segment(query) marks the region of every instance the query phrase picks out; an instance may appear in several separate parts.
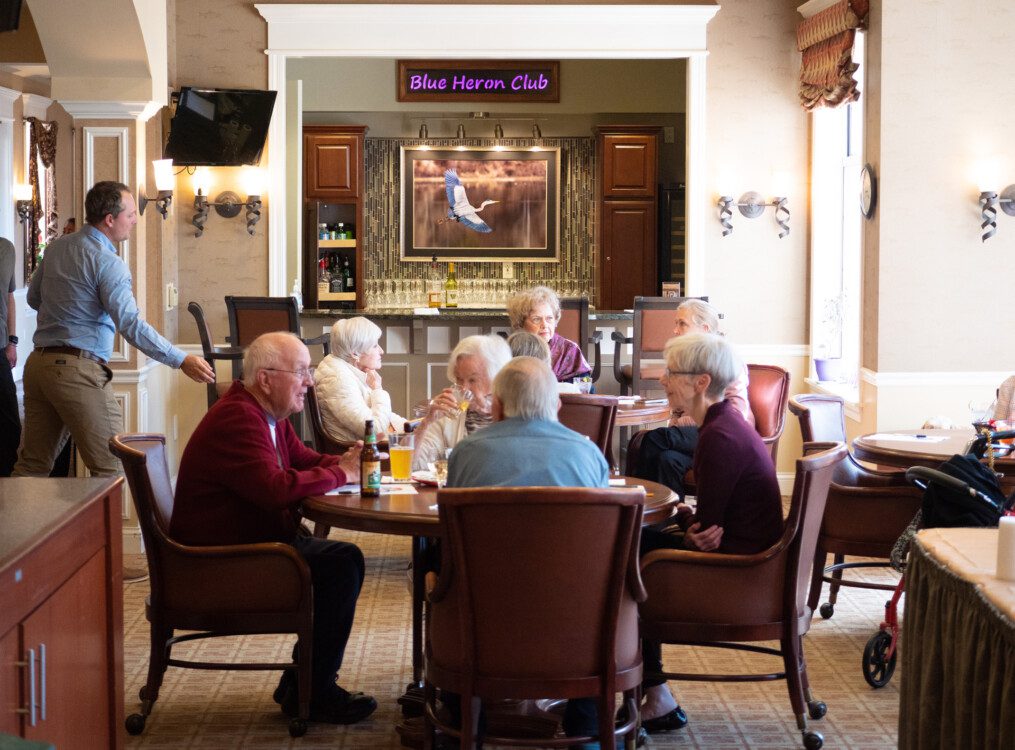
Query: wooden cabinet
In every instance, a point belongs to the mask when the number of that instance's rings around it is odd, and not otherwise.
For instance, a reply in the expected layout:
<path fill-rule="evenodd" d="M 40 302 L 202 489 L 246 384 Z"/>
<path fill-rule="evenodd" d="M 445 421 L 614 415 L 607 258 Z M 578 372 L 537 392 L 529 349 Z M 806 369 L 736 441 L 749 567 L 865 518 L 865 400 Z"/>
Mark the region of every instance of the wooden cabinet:
<path fill-rule="evenodd" d="M 121 479 L 17 479 L 0 479 L 0 554 L 0 663 L 0 731 L 64 748 L 121 748 L 123 731 L 122 578 L 120 521 L 122 513 Z"/>
<path fill-rule="evenodd" d="M 605 126 L 596 129 L 598 177 L 598 243 L 599 293 L 597 305 L 601 309 L 630 309 L 635 295 L 652 296 L 658 294 L 657 204 L 658 158 L 658 136 L 661 128 L 655 126 Z"/>
<path fill-rule="evenodd" d="M 365 126 L 306 126 L 303 131 L 304 145 L 304 221 L 302 286 L 305 305 L 311 308 L 362 307 L 363 235 L 363 205 Z M 332 286 L 332 274 L 341 281 L 342 268 L 347 265 L 352 274 L 353 284 L 351 290 L 345 282 Z M 318 289 L 320 262 L 323 258 L 328 276 L 328 290 Z M 352 236 L 331 237 L 332 231 Z M 322 237 L 321 231 L 328 232 L 328 237 Z"/>

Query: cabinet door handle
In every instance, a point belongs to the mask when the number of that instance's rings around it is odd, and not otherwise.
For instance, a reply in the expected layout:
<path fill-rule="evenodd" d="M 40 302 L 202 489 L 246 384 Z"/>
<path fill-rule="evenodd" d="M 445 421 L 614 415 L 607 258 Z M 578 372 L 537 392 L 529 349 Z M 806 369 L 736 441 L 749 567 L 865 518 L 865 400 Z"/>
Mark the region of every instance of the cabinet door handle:
<path fill-rule="evenodd" d="M 46 721 L 46 715 L 47 692 L 46 687 L 46 647 L 44 643 L 40 643 L 39 649 L 40 659 L 40 694 L 41 698 L 40 713 L 40 721 Z"/>
<path fill-rule="evenodd" d="M 30 726 L 34 727 L 37 725 L 36 716 L 36 684 L 35 661 L 35 649 L 28 649 L 28 661 L 19 661 L 14 664 L 19 667 L 28 667 L 29 671 L 29 708 L 17 708 L 15 713 L 22 714 L 28 714 Z"/>

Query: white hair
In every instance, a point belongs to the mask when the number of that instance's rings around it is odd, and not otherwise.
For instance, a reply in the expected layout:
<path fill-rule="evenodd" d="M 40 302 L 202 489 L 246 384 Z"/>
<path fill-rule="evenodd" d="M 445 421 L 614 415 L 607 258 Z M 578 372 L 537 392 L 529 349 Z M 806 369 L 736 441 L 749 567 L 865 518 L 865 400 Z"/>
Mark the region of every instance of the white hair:
<path fill-rule="evenodd" d="M 667 343 L 663 354 L 669 371 L 691 374 L 709 374 L 711 381 L 705 393 L 712 398 L 720 399 L 728 386 L 738 378 L 743 368 L 743 364 L 731 345 L 721 336 L 713 333 L 702 333 L 673 337 Z"/>
<path fill-rule="evenodd" d="M 294 334 L 289 332 L 279 331 L 266 333 L 259 336 L 248 346 L 244 353 L 243 360 L 243 384 L 248 388 L 252 388 L 256 383 L 257 371 L 273 368 L 283 364 L 287 351 L 294 342 L 304 346 L 300 338 Z"/>
<path fill-rule="evenodd" d="M 364 354 L 379 342 L 382 332 L 376 324 L 364 317 L 360 316 L 351 318 L 337 320 L 332 327 L 330 337 L 331 354 L 348 362 L 353 362 L 360 355 Z"/>
<path fill-rule="evenodd" d="M 708 332 L 718 334 L 719 332 L 719 318 L 718 313 L 715 308 L 705 301 L 698 299 L 688 299 L 679 304 L 676 310 L 687 309 L 691 312 L 691 318 L 695 325 L 700 328 L 708 327 Z"/>
<path fill-rule="evenodd" d="M 510 349 L 505 340 L 499 335 L 474 335 L 466 337 L 460 340 L 451 353 L 449 359 L 447 371 L 448 377 L 451 382 L 455 382 L 455 366 L 460 358 L 470 356 L 476 356 L 483 362 L 489 379 L 492 382 L 499 371 L 511 358 Z"/>
<path fill-rule="evenodd" d="M 551 363 L 551 355 L 548 344 L 539 336 L 523 330 L 519 330 L 508 336 L 507 341 L 513 357 L 526 356 L 542 360 L 547 363 Z"/>
<path fill-rule="evenodd" d="M 507 301 L 507 312 L 511 326 L 515 329 L 522 329 L 526 320 L 535 306 L 541 304 L 545 304 L 549 306 L 555 319 L 560 320 L 561 310 L 558 295 L 551 288 L 544 286 L 537 286 L 532 289 L 516 293 Z"/>
<path fill-rule="evenodd" d="M 521 356 L 511 359 L 498 373 L 493 384 L 493 392 L 502 405 L 504 418 L 518 417 L 529 420 L 558 421 L 557 415 L 559 399 L 556 378 L 547 363 L 530 356 Z"/>

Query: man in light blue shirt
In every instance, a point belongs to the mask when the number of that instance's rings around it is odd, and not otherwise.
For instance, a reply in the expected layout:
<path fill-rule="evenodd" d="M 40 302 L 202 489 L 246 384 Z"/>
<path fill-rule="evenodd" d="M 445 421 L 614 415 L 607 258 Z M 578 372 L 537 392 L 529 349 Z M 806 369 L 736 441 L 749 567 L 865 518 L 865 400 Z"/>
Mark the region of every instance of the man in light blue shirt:
<path fill-rule="evenodd" d="M 560 405 L 556 378 L 547 364 L 537 358 L 522 356 L 513 359 L 501 369 L 494 380 L 492 412 L 494 423 L 464 438 L 453 450 L 449 464 L 447 487 L 520 486 L 608 487 L 609 471 L 604 456 L 588 438 L 560 424 L 556 417 Z M 569 700 L 565 711 L 563 727 L 568 736 L 598 735 L 596 700 L 589 698 Z M 445 705 L 456 714 L 457 696 L 445 694 Z M 574 747 L 598 748 L 598 742 Z"/>
<path fill-rule="evenodd" d="M 108 366 L 116 332 L 151 358 L 182 371 L 198 383 L 214 382 L 214 372 L 204 359 L 179 350 L 142 319 L 133 295 L 130 271 L 117 254 L 115 244 L 128 238 L 137 221 L 135 202 L 126 184 L 109 181 L 96 183 L 86 194 L 86 225 L 81 231 L 60 237 L 50 244 L 31 282 L 26 299 L 38 314 L 33 350 L 26 361 L 24 374 L 25 436 L 14 476 L 47 476 L 69 431 L 92 475 L 115 475 L 121 468 L 107 446 L 110 437 L 123 429 L 121 411 L 111 388 L 112 372 Z"/>

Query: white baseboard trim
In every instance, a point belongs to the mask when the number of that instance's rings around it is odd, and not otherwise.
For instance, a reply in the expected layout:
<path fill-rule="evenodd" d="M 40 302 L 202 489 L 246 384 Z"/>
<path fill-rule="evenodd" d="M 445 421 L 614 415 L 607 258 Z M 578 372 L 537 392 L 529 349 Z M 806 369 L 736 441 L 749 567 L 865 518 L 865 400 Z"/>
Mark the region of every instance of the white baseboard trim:
<path fill-rule="evenodd" d="M 123 555 L 138 555 L 144 553 L 140 529 L 135 525 L 131 527 L 123 527 L 122 532 Z"/>
<path fill-rule="evenodd" d="M 1011 375 L 1011 371 L 968 371 L 880 372 L 861 367 L 860 376 L 863 382 L 879 387 L 938 386 L 980 386 L 987 385 L 996 386 Z"/>
<path fill-rule="evenodd" d="M 777 472 L 777 477 L 780 489 L 780 494 L 785 497 L 791 496 L 795 479 L 795 472 Z"/>

